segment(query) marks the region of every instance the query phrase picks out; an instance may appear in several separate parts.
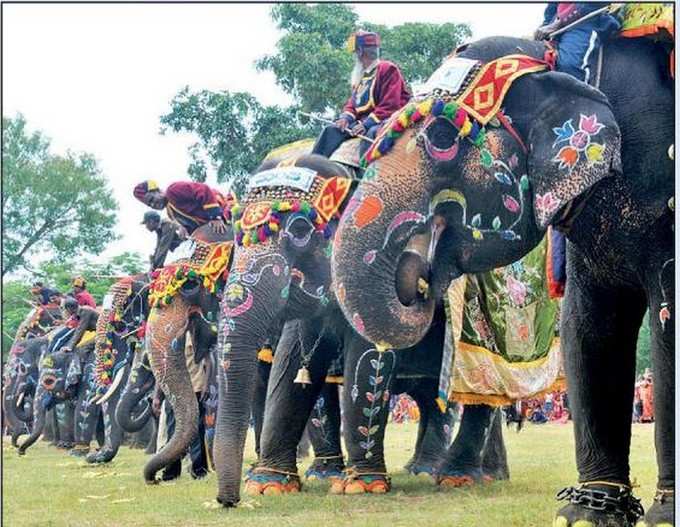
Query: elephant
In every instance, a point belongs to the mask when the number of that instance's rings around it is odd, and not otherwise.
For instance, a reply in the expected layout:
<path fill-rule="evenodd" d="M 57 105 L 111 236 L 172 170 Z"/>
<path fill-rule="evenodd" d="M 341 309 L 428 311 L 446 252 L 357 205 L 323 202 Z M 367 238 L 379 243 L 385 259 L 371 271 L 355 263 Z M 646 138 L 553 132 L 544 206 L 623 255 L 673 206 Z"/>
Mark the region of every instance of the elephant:
<path fill-rule="evenodd" d="M 239 205 L 229 211 L 237 234 L 234 261 L 222 300 L 219 333 L 219 403 L 214 451 L 218 480 L 218 502 L 227 507 L 233 506 L 240 500 L 240 481 L 244 445 L 250 409 L 243 401 L 250 401 L 257 367 L 256 352 L 275 324 L 285 323 L 275 356 L 268 388 L 259 465 L 255 471 L 258 478 L 248 478 L 247 490 L 262 491 L 271 480 L 281 483 L 284 491 L 299 490 L 295 459 L 295 448 L 320 392 L 330 364 L 342 348 L 344 356 L 343 372 L 356 371 L 362 355 L 379 351 L 354 333 L 335 307 L 330 277 L 330 242 L 345 199 L 351 190 L 346 168 L 317 155 L 299 156 L 279 166 L 273 161 L 266 161 L 251 178 L 244 208 Z M 396 355 L 392 354 L 380 374 L 363 371 L 385 360 L 379 354 L 362 363 L 364 370 L 352 375 L 356 385 L 345 391 L 345 430 L 350 463 L 354 468 L 336 488 L 337 492 L 385 492 L 390 488 L 381 451 L 386 417 L 384 398 L 388 396 L 396 369 Z M 465 421 L 460 438 L 459 462 L 479 467 L 484 440 L 491 423 L 491 408 L 465 411 Z M 369 408 L 353 406 L 354 393 L 367 391 L 363 382 L 372 383 L 375 391 Z M 441 360 L 433 353 L 423 353 L 424 360 L 436 365 L 437 375 Z M 431 383 L 432 405 L 436 395 L 436 384 Z M 376 420 L 362 421 L 370 416 Z"/>
<path fill-rule="evenodd" d="M 23 433 L 28 432 L 26 423 L 32 422 L 31 409 L 31 403 L 37 380 L 37 365 L 39 354 L 31 353 L 23 354 L 31 339 L 42 336 L 62 321 L 62 315 L 59 306 L 49 304 L 44 306 L 37 306 L 30 311 L 20 325 L 18 329 L 10 351 L 10 356 L 5 369 L 5 375 L 3 381 L 3 412 L 7 416 L 13 446 L 17 446 L 18 437 Z M 15 399 L 14 391 L 18 389 L 19 393 L 23 394 L 19 403 L 21 407 L 16 409 L 10 405 Z M 18 387 L 15 382 L 20 375 L 24 380 Z"/>
<path fill-rule="evenodd" d="M 139 351 L 135 356 L 125 385 L 122 389 L 119 401 L 116 407 L 115 416 L 117 422 L 125 432 L 134 433 L 141 431 L 147 424 L 152 417 L 152 413 L 150 400 L 155 384 L 155 379 L 151 370 L 147 354 Z"/>
<path fill-rule="evenodd" d="M 192 274 L 177 280 L 177 272 L 189 271 L 192 260 L 179 260 L 156 272 L 155 281 L 150 294 L 157 294 L 158 302 L 151 308 L 146 326 L 145 347 L 153 375 L 173 409 L 176 421 L 174 434 L 161 450 L 151 457 L 144 468 L 144 478 L 147 483 L 157 483 L 156 473 L 181 458 L 187 450 L 198 432 L 198 403 L 191 384 L 184 356 L 184 338 L 188 331 L 192 337 L 194 357 L 197 363 L 210 356 L 216 343 L 218 302 L 223 276 L 229 268 L 232 235 L 231 228 L 224 234 L 216 234 L 206 225 L 197 229 L 192 235 L 194 266 L 206 266 L 206 258 L 214 258 L 208 271 L 212 277 L 211 287 L 206 287 L 206 277 Z M 258 393 L 264 393 L 270 364 L 260 361 L 261 374 L 258 378 Z M 258 444 L 263 411 L 260 404 L 255 404 L 253 415 Z M 214 386 L 206 401 L 215 415 L 217 391 Z M 207 426 L 208 435 L 212 435 L 211 426 Z M 153 292 L 154 287 L 158 287 L 159 294 Z M 264 397 L 258 397 L 259 402 L 264 403 Z M 212 419 L 209 412 L 207 419 Z"/>
<path fill-rule="evenodd" d="M 367 155 L 366 173 L 337 229 L 332 258 L 333 280 L 344 291 L 339 303 L 344 314 L 362 336 L 382 348 L 407 348 L 428 332 L 435 305 L 451 281 L 465 273 L 483 273 L 520 259 L 540 242 L 550 224 L 567 237 L 567 277 L 560 333 L 574 427 L 579 488 L 569 488 L 558 495 L 570 502 L 558 511 L 554 525 L 627 526 L 635 524 L 644 511 L 630 488 L 629 460 L 636 340 L 645 310 L 650 308 L 656 416 L 655 442 L 658 466 L 657 495 L 639 526 L 673 525 L 674 492 L 674 286 L 674 190 L 672 148 L 674 129 L 673 85 L 662 46 L 649 39 L 614 39 L 604 45 L 599 90 L 560 72 L 542 70 L 520 76 L 509 85 L 501 101 L 480 97 L 470 106 L 462 96 L 478 88 L 476 66 L 489 73 L 492 67 L 518 66 L 517 53 L 543 59 L 544 44 L 514 38 L 492 37 L 462 46 L 442 68 L 474 67 L 459 93 L 428 93 L 413 101 L 391 118 Z M 425 236 L 425 250 L 415 253 L 405 251 L 414 236 Z M 481 115 L 477 102 L 504 111 Z M 605 498 L 612 507 L 597 507 Z M 365 263 L 348 267 L 345 262 Z"/>

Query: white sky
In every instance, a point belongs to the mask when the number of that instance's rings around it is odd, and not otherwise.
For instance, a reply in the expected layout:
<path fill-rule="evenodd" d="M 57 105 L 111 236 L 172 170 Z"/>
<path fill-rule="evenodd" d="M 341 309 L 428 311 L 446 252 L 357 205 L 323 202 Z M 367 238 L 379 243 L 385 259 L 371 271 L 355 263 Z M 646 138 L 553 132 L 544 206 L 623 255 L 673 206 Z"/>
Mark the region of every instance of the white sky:
<path fill-rule="evenodd" d="M 194 141 L 190 135 L 159 135 L 159 117 L 168 111 L 171 98 L 186 84 L 193 89 L 249 91 L 265 104 L 289 104 L 290 98 L 275 85 L 274 75 L 256 72 L 253 62 L 263 55 L 273 53 L 280 35 L 269 17 L 270 4 L 203 4 L 67 5 L 5 4 L 3 8 L 2 41 L 3 115 L 13 117 L 18 111 L 24 114 L 30 129 L 43 131 L 52 141 L 52 152 L 63 153 L 68 149 L 93 153 L 111 184 L 120 207 L 118 229 L 123 239 L 111 244 L 102 256 L 111 256 L 130 249 L 145 256 L 153 250 L 156 237 L 139 224 L 145 207 L 132 197 L 132 187 L 142 179 L 154 178 L 162 186 L 185 178 L 189 159 L 186 147 Z M 354 4 L 360 20 L 394 26 L 408 21 L 470 23 L 474 39 L 492 35 L 528 36 L 540 24 L 545 4 L 469 4 L 461 3 L 421 5 L 411 4 Z"/>

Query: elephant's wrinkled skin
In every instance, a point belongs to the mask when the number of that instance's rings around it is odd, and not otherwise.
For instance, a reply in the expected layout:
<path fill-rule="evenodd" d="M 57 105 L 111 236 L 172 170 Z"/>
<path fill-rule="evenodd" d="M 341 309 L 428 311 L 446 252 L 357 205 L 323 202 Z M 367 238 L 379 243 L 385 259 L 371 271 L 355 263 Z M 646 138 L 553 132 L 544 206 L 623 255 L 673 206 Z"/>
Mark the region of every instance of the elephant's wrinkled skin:
<path fill-rule="evenodd" d="M 673 87 L 664 50 L 651 40 L 620 38 L 605 44 L 600 92 L 562 73 L 546 72 L 527 75 L 514 82 L 502 105 L 515 130 L 528 146 L 527 154 L 504 127 L 487 126 L 487 136 L 481 149 L 466 139 L 457 140 L 458 129 L 445 118 L 436 118 L 422 134 L 424 120 L 404 132 L 390 152 L 373 163 L 355 194 L 354 210 L 359 211 L 364 204 L 381 205 L 380 214 L 370 219 L 346 214 L 341 221 L 333 253 L 334 280 L 343 291 L 341 306 L 349 320 L 363 320 L 359 331 L 371 341 L 403 348 L 417 341 L 430 325 L 434 299 L 439 298 L 451 280 L 464 273 L 484 272 L 519 259 L 540 242 L 549 224 L 565 231 L 568 241 L 567 285 L 562 314 L 561 338 L 574 423 L 579 482 L 603 481 L 629 486 L 629 458 L 636 338 L 645 309 L 650 308 L 659 490 L 674 489 L 674 392 L 673 375 L 674 321 L 673 176 L 673 163 L 668 154 L 674 135 Z M 543 44 L 498 36 L 470 44 L 458 52 L 457 56 L 485 61 L 516 52 L 543 58 Z M 572 503 L 557 514 L 559 523 L 566 527 L 582 519 L 595 525 L 631 525 L 632 520 L 621 513 L 604 514 Z M 647 525 L 672 524 L 672 494 L 654 502 L 647 516 Z M 414 261 L 403 253 L 414 232 L 426 237 L 428 250 L 420 253 Z M 417 221 L 390 232 L 392 219 L 406 212 Z M 429 296 L 415 293 L 419 279 L 429 282 Z M 594 488 L 617 496 L 617 486 L 595 484 Z M 453 152 L 448 160 L 430 153 Z"/>
<path fill-rule="evenodd" d="M 350 370 L 358 386 L 371 381 L 369 374 L 354 374 L 359 357 L 373 348 L 354 333 L 334 306 L 330 277 L 330 242 L 302 214 L 295 212 L 283 215 L 281 232 L 262 243 L 236 247 L 230 277 L 226 286 L 221 309 L 219 349 L 220 369 L 220 399 L 214 452 L 218 477 L 218 501 L 228 507 L 239 502 L 243 451 L 250 410 L 243 402 L 243 394 L 250 401 L 257 363 L 256 352 L 274 326 L 286 321 L 276 352 L 267 394 L 265 421 L 262 434 L 261 457 L 258 469 L 283 475 L 282 483 L 294 491 L 297 476 L 295 450 L 324 382 L 329 366 L 342 346 L 345 354 L 345 374 Z M 378 485 L 387 490 L 382 452 L 383 423 L 386 418 L 385 398 L 389 396 L 396 362 L 382 370 L 379 392 L 369 410 L 357 405 L 345 414 L 352 439 L 347 441 L 350 463 L 369 480 L 378 475 Z M 311 168 L 324 177 L 347 176 L 343 168 L 318 156 L 302 156 L 295 161 L 295 166 Z M 489 409 L 476 430 L 481 433 L 478 440 L 469 443 L 481 452 L 490 414 Z M 303 364 L 309 372 L 311 385 L 303 386 L 292 381 Z M 363 368 L 371 366 L 375 358 L 362 362 Z M 369 411 L 373 420 L 363 423 Z M 273 165 L 264 163 L 261 170 Z M 468 419 L 476 417 L 471 410 Z M 335 225 L 334 220 L 330 225 L 331 233 Z M 332 454 L 339 457 L 339 450 Z"/>

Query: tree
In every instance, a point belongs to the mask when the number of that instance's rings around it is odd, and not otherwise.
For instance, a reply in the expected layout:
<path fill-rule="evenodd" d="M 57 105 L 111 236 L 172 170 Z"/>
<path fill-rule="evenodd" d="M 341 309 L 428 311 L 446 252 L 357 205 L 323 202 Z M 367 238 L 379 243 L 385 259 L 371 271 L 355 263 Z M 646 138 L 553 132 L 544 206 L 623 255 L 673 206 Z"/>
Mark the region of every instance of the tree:
<path fill-rule="evenodd" d="M 466 39 L 471 37 L 471 31 L 468 25 L 451 23 L 442 24 L 408 23 L 392 27 L 364 22 L 360 23 L 351 6 L 344 4 L 320 4 L 315 5 L 295 4 L 280 4 L 272 8 L 271 17 L 284 34 L 278 42 L 276 54 L 263 57 L 255 65 L 260 71 L 273 71 L 279 85 L 294 96 L 304 110 L 325 113 L 337 111 L 347 99 L 349 90 L 348 75 L 354 59 L 344 47 L 350 33 L 358 28 L 379 32 L 381 36 L 381 57 L 394 62 L 399 65 L 406 80 L 411 83 L 424 81 L 440 65 L 441 61 Z"/>
<path fill-rule="evenodd" d="M 205 181 L 207 176 L 207 167 L 203 157 L 208 157 L 216 172 L 218 182 L 230 181 L 237 191 L 241 190 L 245 176 L 255 169 L 269 151 L 286 143 L 312 136 L 316 130 L 312 124 L 301 124 L 293 108 L 286 109 L 276 106 L 264 106 L 248 93 L 213 92 L 206 90 L 194 92 L 187 86 L 172 99 L 170 112 L 160 117 L 161 133 L 185 131 L 194 133 L 200 139 L 190 147 L 191 161 L 188 172 L 192 180 Z"/>
<path fill-rule="evenodd" d="M 262 105 L 248 93 L 213 92 L 204 90 L 195 92 L 186 87 L 172 99 L 170 112 L 161 117 L 161 134 L 169 131 L 194 133 L 199 140 L 188 148 L 192 159 L 188 171 L 189 178 L 205 182 L 209 162 L 216 169 L 218 182 L 232 182 L 232 189 L 239 193 L 248 174 L 261 163 L 264 156 L 274 148 L 297 140 L 316 136 L 323 125 L 298 119 L 297 110 L 320 112 L 329 115 L 338 113 L 350 92 L 348 77 L 354 59 L 345 46 L 350 33 L 360 27 L 380 31 L 383 42 L 382 55 L 400 65 L 407 81 L 416 82 L 426 79 L 449 53 L 472 34 L 467 24 L 442 24 L 408 23 L 391 28 L 358 21 L 358 17 L 350 5 L 331 3 L 316 4 L 282 3 L 272 7 L 271 16 L 283 34 L 277 44 L 276 54 L 263 57 L 256 62 L 257 70 L 274 72 L 277 84 L 294 97 L 296 103 L 288 108 Z"/>
<path fill-rule="evenodd" d="M 649 320 L 650 315 L 648 309 L 639 332 L 637 344 L 636 365 L 636 374 L 640 375 L 644 373 L 645 369 L 651 368 L 650 343 L 651 337 L 650 333 Z"/>
<path fill-rule="evenodd" d="M 83 276 L 86 280 L 88 289 L 95 299 L 97 304 L 101 304 L 104 296 L 110 287 L 117 279 L 144 271 L 147 266 L 142 257 L 136 253 L 126 252 L 111 258 L 106 262 L 96 264 L 84 259 L 77 267 L 70 263 L 55 261 L 46 262 L 40 265 L 36 274 L 29 279 L 8 280 L 3 283 L 2 296 L 2 349 L 3 363 L 6 358 L 19 325 L 24 319 L 32 307 L 30 289 L 31 283 L 39 279 L 46 285 L 65 293 L 72 291 L 71 282 L 74 276 Z"/>
<path fill-rule="evenodd" d="M 3 141 L 2 168 L 3 190 L 2 198 L 3 220 L 2 276 L 20 269 L 32 270 L 31 256 L 39 252 L 51 254 L 58 259 L 70 258 L 84 253 L 97 254 L 115 237 L 113 230 L 116 222 L 117 204 L 106 179 L 101 173 L 93 156 L 85 153 L 76 154 L 69 152 L 64 156 L 49 154 L 49 141 L 39 131 L 28 135 L 25 119 L 20 114 L 15 118 L 3 118 Z"/>

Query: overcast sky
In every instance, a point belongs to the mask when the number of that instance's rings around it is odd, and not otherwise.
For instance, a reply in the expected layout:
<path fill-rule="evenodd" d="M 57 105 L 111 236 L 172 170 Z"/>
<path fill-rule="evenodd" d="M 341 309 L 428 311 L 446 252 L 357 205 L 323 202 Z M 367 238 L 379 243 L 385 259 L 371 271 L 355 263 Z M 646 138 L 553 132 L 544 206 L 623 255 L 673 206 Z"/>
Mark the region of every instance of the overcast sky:
<path fill-rule="evenodd" d="M 68 149 L 93 153 L 111 184 L 120 207 L 118 229 L 123 239 L 111 244 L 103 256 L 111 256 L 128 250 L 151 254 L 156 239 L 139 224 L 145 207 L 132 197 L 132 187 L 142 179 L 154 178 L 163 186 L 186 177 L 188 162 L 187 146 L 194 141 L 189 135 L 159 135 L 159 116 L 167 112 L 171 98 L 186 84 L 193 89 L 249 91 L 265 104 L 288 104 L 290 99 L 275 83 L 273 75 L 255 71 L 254 61 L 263 55 L 274 53 L 279 34 L 269 17 L 270 4 L 203 4 L 67 5 L 5 4 L 3 8 L 2 39 L 3 115 L 11 117 L 21 111 L 32 130 L 42 130 L 52 141 L 52 152 L 63 153 Z M 392 26 L 406 22 L 469 22 L 475 39 L 492 35 L 528 36 L 541 21 L 545 4 L 413 4 L 353 4 L 361 20 Z"/>

